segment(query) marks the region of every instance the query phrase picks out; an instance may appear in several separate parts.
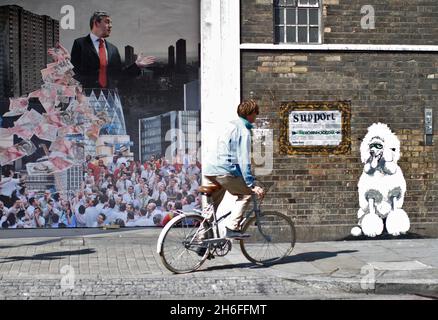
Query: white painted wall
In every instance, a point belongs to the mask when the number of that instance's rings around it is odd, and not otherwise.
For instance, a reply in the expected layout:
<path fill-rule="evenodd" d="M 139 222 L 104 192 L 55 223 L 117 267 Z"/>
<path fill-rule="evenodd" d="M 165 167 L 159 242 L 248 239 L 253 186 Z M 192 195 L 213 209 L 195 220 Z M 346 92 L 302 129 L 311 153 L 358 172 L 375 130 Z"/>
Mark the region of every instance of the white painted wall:
<path fill-rule="evenodd" d="M 236 110 L 240 100 L 240 5 L 238 0 L 201 0 L 201 106 L 202 148 L 201 163 L 204 163 L 205 156 L 216 148 L 216 142 L 221 129 L 225 123 L 237 118 Z M 223 208 L 232 205 L 233 197 L 226 197 Z"/>
<path fill-rule="evenodd" d="M 210 130 L 217 126 L 221 126 L 225 121 L 230 121 L 236 117 L 236 108 L 240 101 L 240 48 L 239 1 L 233 0 L 201 0 L 201 93 L 203 134 L 205 139 L 209 140 L 216 131 Z M 203 144 L 207 147 L 210 144 Z"/>

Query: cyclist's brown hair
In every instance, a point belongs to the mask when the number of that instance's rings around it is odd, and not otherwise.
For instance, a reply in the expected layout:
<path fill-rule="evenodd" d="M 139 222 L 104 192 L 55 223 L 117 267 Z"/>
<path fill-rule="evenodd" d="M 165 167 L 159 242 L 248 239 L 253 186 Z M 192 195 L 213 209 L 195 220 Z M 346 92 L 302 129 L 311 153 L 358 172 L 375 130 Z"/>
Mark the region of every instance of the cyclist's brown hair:
<path fill-rule="evenodd" d="M 246 117 L 254 112 L 256 112 L 257 116 L 259 113 L 259 107 L 255 101 L 251 99 L 250 100 L 246 100 L 241 102 L 238 107 L 237 112 L 239 117 L 246 118 Z"/>

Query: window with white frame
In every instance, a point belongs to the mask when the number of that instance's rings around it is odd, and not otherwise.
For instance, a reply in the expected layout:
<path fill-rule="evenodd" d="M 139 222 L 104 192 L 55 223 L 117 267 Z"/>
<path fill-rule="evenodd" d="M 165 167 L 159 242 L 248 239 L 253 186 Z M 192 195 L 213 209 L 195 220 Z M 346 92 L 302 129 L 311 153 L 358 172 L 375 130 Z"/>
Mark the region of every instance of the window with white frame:
<path fill-rule="evenodd" d="M 274 13 L 275 43 L 320 43 L 321 41 L 320 31 L 321 27 L 321 0 L 274 0 Z"/>

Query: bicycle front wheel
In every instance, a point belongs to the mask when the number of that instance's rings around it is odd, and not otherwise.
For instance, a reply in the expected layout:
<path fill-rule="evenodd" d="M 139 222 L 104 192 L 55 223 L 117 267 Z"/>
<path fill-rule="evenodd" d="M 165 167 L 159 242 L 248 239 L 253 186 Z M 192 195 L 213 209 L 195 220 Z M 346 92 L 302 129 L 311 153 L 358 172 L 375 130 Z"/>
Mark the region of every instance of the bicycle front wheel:
<path fill-rule="evenodd" d="M 255 216 L 250 218 L 243 226 L 242 231 L 251 237 L 240 240 L 240 245 L 242 252 L 247 259 L 252 262 L 259 265 L 267 265 L 277 263 L 291 253 L 295 244 L 296 234 L 294 224 L 290 218 L 278 212 L 268 212 L 264 213 L 260 213 L 258 221 Z"/>
<path fill-rule="evenodd" d="M 197 270 L 207 258 L 209 254 L 209 245 L 202 241 L 213 237 L 213 233 L 210 223 L 201 216 L 197 214 L 184 214 L 169 222 L 163 230 L 164 235 L 161 243 L 160 256 L 165 267 L 172 272 L 177 273 L 187 273 Z"/>

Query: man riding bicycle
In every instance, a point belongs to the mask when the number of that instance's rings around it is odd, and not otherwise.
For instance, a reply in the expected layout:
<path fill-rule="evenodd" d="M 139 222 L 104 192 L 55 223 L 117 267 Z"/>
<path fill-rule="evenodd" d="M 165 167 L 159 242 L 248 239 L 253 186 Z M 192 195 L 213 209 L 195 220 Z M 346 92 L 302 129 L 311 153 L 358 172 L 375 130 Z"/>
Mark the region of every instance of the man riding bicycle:
<path fill-rule="evenodd" d="M 254 193 L 260 198 L 264 196 L 265 191 L 260 187 L 254 185 L 254 178 L 251 172 L 251 130 L 259 112 L 259 107 L 253 99 L 240 103 L 237 109 L 238 119 L 231 122 L 226 126 L 225 131 L 219 136 L 217 149 L 211 155 L 204 166 L 204 175 L 207 181 L 216 186 L 216 190 L 212 192 L 211 197 L 215 212 L 216 212 L 224 196 L 226 191 L 233 195 L 237 196 L 236 203 L 230 215 L 226 221 L 226 238 L 233 238 L 238 239 L 250 236 L 240 231 L 240 223 L 247 208 L 251 200 L 251 194 Z"/>
<path fill-rule="evenodd" d="M 253 176 L 251 172 L 251 130 L 259 112 L 259 108 L 254 100 L 248 100 L 239 104 L 237 111 L 239 118 L 229 123 L 219 137 L 217 146 L 214 150 L 210 150 L 203 164 L 204 181 L 209 183 L 198 188 L 199 192 L 208 197 L 212 204 L 202 211 L 190 212 L 183 212 L 168 223 L 161 233 L 157 243 L 157 250 L 166 268 L 175 273 L 185 273 L 197 270 L 208 259 L 225 256 L 232 248 L 232 239 L 239 240 L 240 247 L 244 256 L 250 261 L 258 265 L 270 265 L 279 261 L 289 255 L 295 244 L 295 230 L 293 222 L 288 216 L 276 211 L 262 212 L 258 201 L 254 201 L 254 207 L 250 210 L 250 204 L 256 195 L 261 199 L 266 191 L 255 185 Z M 232 211 L 218 218 L 216 212 L 227 191 L 231 194 L 238 197 Z M 221 221 L 225 221 L 226 233 L 223 237 L 219 229 Z M 251 234 L 251 239 L 246 240 Z"/>

